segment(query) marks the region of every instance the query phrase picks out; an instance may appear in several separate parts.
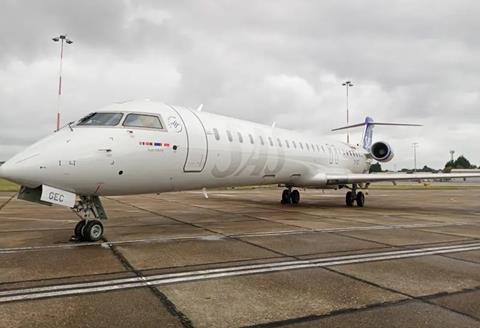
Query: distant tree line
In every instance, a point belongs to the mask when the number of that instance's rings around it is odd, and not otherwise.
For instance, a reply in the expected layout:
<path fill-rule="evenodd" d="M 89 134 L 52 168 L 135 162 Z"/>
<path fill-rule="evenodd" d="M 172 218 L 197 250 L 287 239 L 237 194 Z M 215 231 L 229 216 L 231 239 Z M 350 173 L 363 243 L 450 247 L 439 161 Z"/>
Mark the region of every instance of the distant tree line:
<path fill-rule="evenodd" d="M 444 168 L 444 172 L 449 172 L 453 169 L 476 169 L 477 167 L 476 165 L 472 165 L 469 160 L 462 155 L 455 160 L 451 160 L 446 163 Z"/>
<path fill-rule="evenodd" d="M 473 169 L 480 168 L 475 165 L 471 164 L 468 159 L 461 155 L 455 160 L 448 161 L 445 165 L 443 172 L 449 172 L 453 169 Z M 381 164 L 378 162 L 371 165 L 369 172 L 372 173 L 381 172 L 385 172 L 388 170 L 382 170 Z M 418 172 L 431 172 L 435 173 L 443 170 L 438 169 L 434 169 L 429 167 L 425 165 L 424 167 L 416 170 Z M 414 171 L 414 169 L 403 168 L 399 171 L 409 173 Z"/>

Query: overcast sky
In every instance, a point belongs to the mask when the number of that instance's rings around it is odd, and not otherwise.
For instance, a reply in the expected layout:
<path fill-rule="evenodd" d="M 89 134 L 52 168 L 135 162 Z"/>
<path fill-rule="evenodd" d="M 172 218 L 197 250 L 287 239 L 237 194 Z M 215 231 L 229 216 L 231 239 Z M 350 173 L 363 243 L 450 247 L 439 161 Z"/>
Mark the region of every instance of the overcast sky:
<path fill-rule="evenodd" d="M 320 135 L 328 134 L 331 128 L 344 125 L 346 119 L 345 90 L 340 83 L 351 79 L 355 85 L 350 91 L 351 122 L 362 121 L 367 114 L 379 121 L 423 123 L 422 128 L 376 128 L 374 140 L 386 140 L 395 148 L 395 158 L 386 168 L 413 167 L 412 142 L 418 142 L 418 166 L 442 167 L 449 158 L 449 150 L 454 149 L 457 155 L 463 154 L 475 164 L 480 164 L 480 3 L 474 0 L 332 1 L 269 0 L 239 1 L 123 1 L 119 0 L 43 1 L 1 0 L 0 8 L 0 160 L 5 159 L 55 129 L 59 45 L 50 38 L 65 32 L 75 42 L 65 48 L 62 110 L 65 121 L 70 121 L 115 101 L 144 98 L 193 107 L 204 104 L 204 110 L 268 124 L 276 120 L 278 127 L 310 131 Z M 332 134 L 336 139 L 345 140 L 345 134 Z M 361 140 L 358 133 L 351 136 L 353 141 Z"/>

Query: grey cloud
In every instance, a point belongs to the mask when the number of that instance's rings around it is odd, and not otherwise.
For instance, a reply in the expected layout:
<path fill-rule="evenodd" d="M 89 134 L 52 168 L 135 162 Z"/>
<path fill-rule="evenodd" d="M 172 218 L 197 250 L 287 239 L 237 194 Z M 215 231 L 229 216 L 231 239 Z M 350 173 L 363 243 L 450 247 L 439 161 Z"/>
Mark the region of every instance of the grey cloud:
<path fill-rule="evenodd" d="M 288 1 L 91 1 L 7 1 L 0 3 L 0 122 L 17 127 L 18 138 L 11 129 L 0 131 L 0 144 L 26 144 L 49 132 L 56 102 L 55 95 L 58 49 L 49 39 L 54 35 L 65 31 L 76 41 L 66 52 L 64 109 L 66 118 L 75 118 L 99 106 L 124 98 L 147 97 L 189 106 L 204 104 L 205 110 L 270 124 L 273 120 L 280 126 L 327 134 L 330 128 L 345 123 L 345 97 L 340 82 L 348 78 L 356 82 L 351 94 L 352 119 L 359 120 L 369 114 L 380 120 L 411 121 L 428 125 L 417 133 L 405 129 L 380 131 L 378 137 L 391 139 L 400 152 L 395 160 L 411 156 L 409 147 L 401 144 L 413 138 L 434 142 L 426 150 L 425 163 L 441 167 L 443 160 L 438 157 L 444 147 L 460 149 L 475 162 L 480 163 L 480 156 L 470 140 L 479 134 L 463 124 L 479 124 L 480 86 L 479 41 L 476 32 L 480 27 L 478 19 L 479 4 L 473 0 L 447 1 Z M 26 121 L 19 127 L 18 117 L 35 117 L 37 125 Z M 11 148 L 0 147 L 0 158 L 11 155 Z M 450 139 L 450 129 L 461 126 Z"/>

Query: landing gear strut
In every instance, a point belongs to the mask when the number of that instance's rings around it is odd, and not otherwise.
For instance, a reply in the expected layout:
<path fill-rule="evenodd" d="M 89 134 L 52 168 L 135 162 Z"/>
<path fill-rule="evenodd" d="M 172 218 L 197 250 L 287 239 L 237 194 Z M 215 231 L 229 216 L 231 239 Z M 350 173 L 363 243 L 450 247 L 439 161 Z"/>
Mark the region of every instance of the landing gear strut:
<path fill-rule="evenodd" d="M 80 220 L 75 227 L 74 232 L 74 236 L 72 236 L 72 240 L 77 241 L 90 241 L 92 242 L 100 240 L 103 236 L 104 228 L 100 220 L 106 220 L 107 216 L 105 211 L 98 196 L 80 196 L 80 198 L 76 203 L 72 210 L 82 219 Z"/>
<path fill-rule="evenodd" d="M 283 190 L 282 195 L 281 204 L 298 204 L 300 200 L 300 194 L 298 190 L 293 190 L 292 192 L 292 187 L 288 187 L 288 189 Z"/>
<path fill-rule="evenodd" d="M 346 205 L 351 208 L 354 204 L 356 202 L 358 207 L 363 207 L 365 203 L 365 196 L 362 191 L 358 192 L 357 191 L 357 185 L 353 184 L 351 191 L 346 192 Z"/>

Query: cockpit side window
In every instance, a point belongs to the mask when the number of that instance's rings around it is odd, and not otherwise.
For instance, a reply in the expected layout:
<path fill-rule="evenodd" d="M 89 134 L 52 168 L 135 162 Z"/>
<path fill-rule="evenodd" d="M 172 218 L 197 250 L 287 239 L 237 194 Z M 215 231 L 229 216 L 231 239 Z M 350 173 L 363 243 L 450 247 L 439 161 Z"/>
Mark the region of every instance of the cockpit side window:
<path fill-rule="evenodd" d="M 129 127 L 151 128 L 154 129 L 163 129 L 162 125 L 158 116 L 153 115 L 137 114 L 133 114 L 133 113 L 127 115 L 123 123 L 124 126 Z"/>
<path fill-rule="evenodd" d="M 82 126 L 114 126 L 118 125 L 124 115 L 121 113 L 102 113 L 96 112 L 88 115 L 78 121 L 77 125 Z"/>

